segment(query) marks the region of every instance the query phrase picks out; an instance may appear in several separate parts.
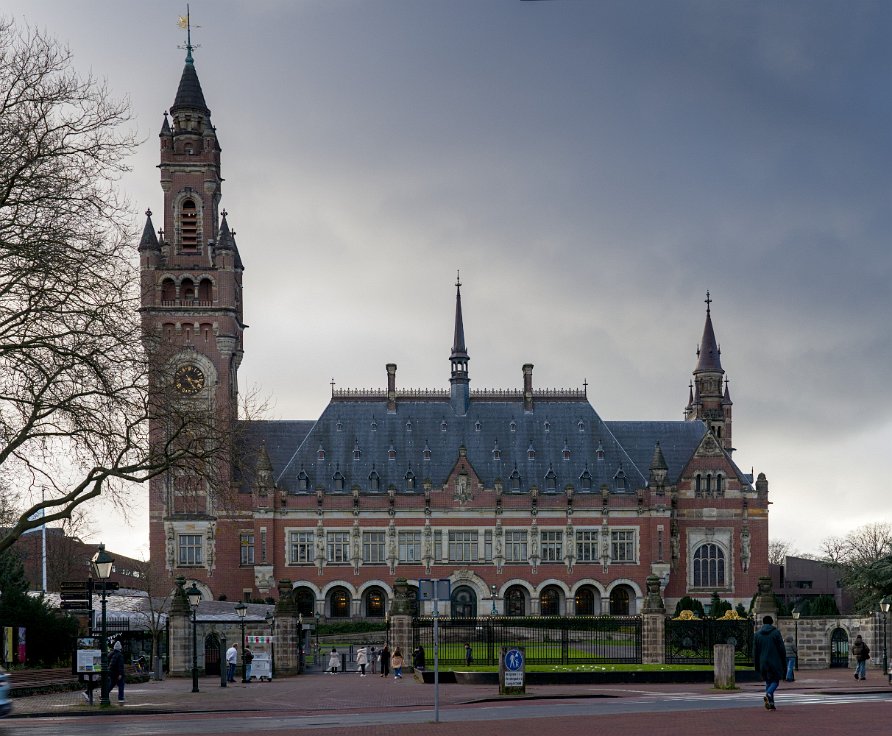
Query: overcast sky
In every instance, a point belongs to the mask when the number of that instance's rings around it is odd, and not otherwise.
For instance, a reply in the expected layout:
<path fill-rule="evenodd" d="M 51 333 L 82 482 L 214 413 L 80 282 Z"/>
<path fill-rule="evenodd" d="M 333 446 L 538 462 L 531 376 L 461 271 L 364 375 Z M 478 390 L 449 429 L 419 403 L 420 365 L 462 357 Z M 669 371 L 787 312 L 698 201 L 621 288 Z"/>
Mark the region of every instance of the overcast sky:
<path fill-rule="evenodd" d="M 734 404 L 735 459 L 743 469 L 766 473 L 770 483 L 771 537 L 789 540 L 798 551 L 818 552 L 821 540 L 892 516 L 889 469 L 892 452 L 892 272 L 890 179 L 892 149 L 892 2 L 591 2 L 320 0 L 285 2 L 194 0 L 191 5 L 196 66 L 223 150 L 223 200 L 245 264 L 245 355 L 239 381 L 274 398 L 271 418 L 315 419 L 327 404 L 332 377 L 340 387 L 383 387 L 386 362 L 398 363 L 397 383 L 404 387 L 447 387 L 456 271 L 460 268 L 472 387 L 521 387 L 521 364 L 532 361 L 537 387 L 587 387 L 591 403 L 606 420 L 681 419 L 703 324 L 707 288 Z M 183 69 L 182 2 L 6 1 L 6 12 L 45 28 L 72 47 L 77 67 L 104 75 L 114 93 L 129 95 L 143 144 L 124 185 L 136 212 L 162 210 L 157 135 Z M 145 502 L 126 519 L 96 523 L 94 538 L 123 553 L 147 552 Z"/>

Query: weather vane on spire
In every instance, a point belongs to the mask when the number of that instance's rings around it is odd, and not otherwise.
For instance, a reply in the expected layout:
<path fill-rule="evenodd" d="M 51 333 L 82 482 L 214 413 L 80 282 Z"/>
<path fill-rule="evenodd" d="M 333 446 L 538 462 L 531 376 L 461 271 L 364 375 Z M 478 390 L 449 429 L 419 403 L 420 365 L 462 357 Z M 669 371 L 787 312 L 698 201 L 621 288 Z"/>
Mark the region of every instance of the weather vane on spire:
<path fill-rule="evenodd" d="M 185 46 L 178 46 L 178 48 L 184 49 L 188 52 L 185 59 L 186 63 L 193 63 L 192 50 L 201 46 L 191 44 L 191 25 L 189 5 L 187 3 L 187 12 L 185 16 L 178 16 L 178 27 L 187 31 L 187 42 Z M 196 26 L 196 28 L 200 28 L 200 26 Z"/>
<path fill-rule="evenodd" d="M 712 300 L 710 296 L 710 293 L 707 289 L 706 295 L 706 299 L 704 300 L 707 306 L 707 313 L 709 313 Z"/>
<path fill-rule="evenodd" d="M 457 275 L 456 286 L 459 287 L 461 286 L 460 275 L 460 270 L 457 270 Z"/>

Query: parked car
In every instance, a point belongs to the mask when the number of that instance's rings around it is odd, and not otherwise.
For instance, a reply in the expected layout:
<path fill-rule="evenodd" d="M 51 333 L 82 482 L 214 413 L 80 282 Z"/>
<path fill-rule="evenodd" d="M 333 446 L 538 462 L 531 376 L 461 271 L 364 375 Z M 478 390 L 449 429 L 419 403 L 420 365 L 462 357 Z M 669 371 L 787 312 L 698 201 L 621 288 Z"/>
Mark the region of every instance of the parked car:
<path fill-rule="evenodd" d="M 10 675 L 0 666 L 0 717 L 5 717 L 10 713 L 11 709 L 10 686 Z"/>

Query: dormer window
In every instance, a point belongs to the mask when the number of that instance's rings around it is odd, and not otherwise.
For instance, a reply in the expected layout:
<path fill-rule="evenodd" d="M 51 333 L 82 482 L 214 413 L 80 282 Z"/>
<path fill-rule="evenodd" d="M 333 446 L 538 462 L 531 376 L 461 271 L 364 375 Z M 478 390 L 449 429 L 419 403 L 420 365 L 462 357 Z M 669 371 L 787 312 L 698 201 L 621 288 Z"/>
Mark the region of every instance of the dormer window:
<path fill-rule="evenodd" d="M 407 421 L 405 425 L 405 428 L 407 432 L 411 432 L 413 428 L 412 423 L 411 421 Z"/>
<path fill-rule="evenodd" d="M 536 452 L 532 444 L 529 445 L 527 452 L 529 461 L 530 460 L 534 460 L 536 456 Z"/>
<path fill-rule="evenodd" d="M 373 470 L 369 476 L 369 487 L 370 491 L 374 492 L 378 492 L 380 489 L 380 477 L 378 473 Z"/>
<path fill-rule="evenodd" d="M 416 489 L 416 477 L 414 473 L 410 470 L 405 474 L 406 488 L 408 491 L 412 491 Z"/>
<path fill-rule="evenodd" d="M 475 431 L 479 433 L 482 429 L 482 425 L 480 421 L 476 421 L 475 424 Z"/>
<path fill-rule="evenodd" d="M 297 479 L 298 485 L 298 490 L 305 492 L 309 490 L 309 477 L 305 471 L 301 470 L 299 474 Z"/>
<path fill-rule="evenodd" d="M 324 448 L 320 445 L 317 451 L 317 458 L 320 462 L 325 460 L 325 452 Z"/>
<path fill-rule="evenodd" d="M 391 445 L 390 449 L 388 451 L 388 460 L 395 460 L 396 458 L 396 452 L 395 448 Z"/>
<path fill-rule="evenodd" d="M 361 450 L 357 447 L 355 447 L 353 451 L 353 457 L 354 461 L 359 461 L 361 458 L 362 454 Z"/>
<path fill-rule="evenodd" d="M 563 460 L 568 461 L 570 460 L 571 456 L 571 452 L 566 442 L 562 450 L 562 456 Z"/>
<path fill-rule="evenodd" d="M 519 492 L 521 489 L 521 477 L 516 467 L 511 474 L 509 478 L 509 482 L 511 491 L 515 492 Z"/>
<path fill-rule="evenodd" d="M 580 477 L 580 485 L 582 490 L 590 491 L 592 488 L 592 477 L 590 472 L 586 469 Z"/>
<path fill-rule="evenodd" d="M 492 449 L 493 459 L 496 460 L 500 460 L 501 458 L 501 451 L 497 444 L 495 444 L 493 450 Z"/>
<path fill-rule="evenodd" d="M 602 446 L 599 441 L 599 444 L 596 451 L 596 456 L 598 460 L 603 460 L 604 458 L 604 450 Z"/>
<path fill-rule="evenodd" d="M 339 419 L 336 424 L 336 431 L 340 433 L 343 429 L 343 424 Z"/>
<path fill-rule="evenodd" d="M 426 462 L 431 460 L 431 450 L 426 445 L 423 451 L 423 458 Z"/>
<path fill-rule="evenodd" d="M 545 490 L 548 491 L 554 492 L 556 488 L 556 475 L 551 467 L 545 477 Z"/>
<path fill-rule="evenodd" d="M 444 419 L 441 423 L 440 428 L 442 432 L 446 432 L 448 427 L 447 423 Z"/>
<path fill-rule="evenodd" d="M 374 420 L 370 423 L 370 428 L 373 432 L 377 431 L 378 426 L 376 421 Z"/>
<path fill-rule="evenodd" d="M 516 432 L 517 426 L 516 422 L 512 421 L 511 421 L 509 425 L 509 430 L 512 432 Z"/>
<path fill-rule="evenodd" d="M 615 485 L 617 491 L 625 491 L 627 487 L 626 477 L 624 472 L 621 467 L 617 472 L 614 477 Z"/>
<path fill-rule="evenodd" d="M 334 490 L 340 492 L 344 491 L 345 485 L 345 479 L 343 475 L 337 470 L 333 477 Z"/>
<path fill-rule="evenodd" d="M 578 426 L 578 430 L 581 434 L 585 432 L 585 423 L 581 420 L 580 420 L 577 425 Z"/>
<path fill-rule="evenodd" d="M 545 421 L 543 426 L 545 432 L 549 432 L 551 427 L 551 425 L 549 421 Z"/>

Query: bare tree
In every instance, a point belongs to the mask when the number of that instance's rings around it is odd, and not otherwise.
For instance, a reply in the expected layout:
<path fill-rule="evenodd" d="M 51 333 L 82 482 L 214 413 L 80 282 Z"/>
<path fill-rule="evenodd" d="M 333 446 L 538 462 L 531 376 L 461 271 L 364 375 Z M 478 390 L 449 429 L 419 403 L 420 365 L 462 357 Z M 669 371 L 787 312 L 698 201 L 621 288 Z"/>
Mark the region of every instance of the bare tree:
<path fill-rule="evenodd" d="M 888 522 L 875 522 L 858 527 L 843 538 L 833 537 L 826 539 L 822 544 L 822 551 L 826 560 L 840 568 L 841 578 L 845 584 L 854 594 L 856 608 L 861 611 L 871 610 L 882 596 L 892 592 L 892 525 Z"/>
<path fill-rule="evenodd" d="M 784 565 L 786 557 L 791 556 L 797 556 L 798 554 L 792 544 L 789 540 L 771 539 L 768 545 L 768 563 L 774 565 Z"/>
<path fill-rule="evenodd" d="M 160 653 L 160 643 L 166 629 L 167 614 L 174 590 L 170 584 L 170 578 L 162 568 L 147 561 L 142 561 L 136 567 L 142 582 L 142 588 L 147 594 L 142 608 L 137 614 L 144 621 L 152 640 L 151 665 L 154 669 L 155 662 Z"/>
<path fill-rule="evenodd" d="M 171 401 L 172 389 L 166 392 L 168 357 L 160 351 L 145 351 L 140 335 L 137 255 L 129 210 L 116 192 L 117 180 L 137 142 L 127 127 L 130 113 L 127 101 L 113 98 L 102 81 L 75 73 L 70 52 L 44 33 L 0 19 L 0 474 L 18 505 L 16 520 L 0 536 L 0 552 L 8 548 L 24 531 L 68 517 L 80 505 L 102 494 L 124 506 L 128 487 L 174 468 L 205 476 L 220 489 L 227 485 L 213 474 L 224 464 L 213 461 L 228 445 L 211 411 Z M 149 443 L 149 418 L 160 418 L 165 435 Z M 45 518 L 34 518 L 43 509 Z"/>

